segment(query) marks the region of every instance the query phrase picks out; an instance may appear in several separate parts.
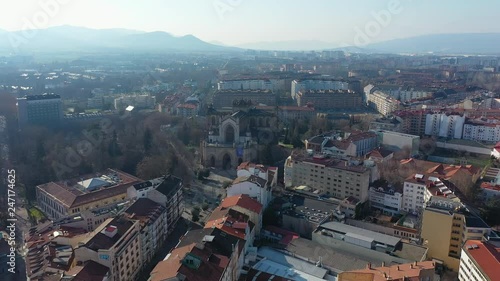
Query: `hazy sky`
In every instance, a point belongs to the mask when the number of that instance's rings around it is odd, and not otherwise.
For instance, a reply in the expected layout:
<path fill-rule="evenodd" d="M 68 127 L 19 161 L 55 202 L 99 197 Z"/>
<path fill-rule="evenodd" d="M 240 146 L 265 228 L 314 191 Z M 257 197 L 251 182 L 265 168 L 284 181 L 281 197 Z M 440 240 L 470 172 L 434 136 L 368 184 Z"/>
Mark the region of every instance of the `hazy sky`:
<path fill-rule="evenodd" d="M 498 21 L 500 6 L 500 1 L 494 0 L 459 1 L 455 0 L 333 0 L 102 0 L 1 0 L 0 5 L 0 29 L 11 30 L 25 29 L 32 27 L 43 28 L 60 25 L 71 25 L 95 28 L 123 28 L 148 31 L 166 31 L 176 35 L 192 34 L 206 41 L 216 41 L 231 45 L 251 42 L 301 40 L 317 40 L 339 44 L 352 44 L 358 31 L 372 28 L 370 42 L 434 33 L 491 32 L 500 32 Z M 375 13 L 390 14 L 390 20 L 379 19 L 377 23 Z M 49 5 L 51 9 L 43 8 L 42 3 L 59 3 L 56 7 Z"/>

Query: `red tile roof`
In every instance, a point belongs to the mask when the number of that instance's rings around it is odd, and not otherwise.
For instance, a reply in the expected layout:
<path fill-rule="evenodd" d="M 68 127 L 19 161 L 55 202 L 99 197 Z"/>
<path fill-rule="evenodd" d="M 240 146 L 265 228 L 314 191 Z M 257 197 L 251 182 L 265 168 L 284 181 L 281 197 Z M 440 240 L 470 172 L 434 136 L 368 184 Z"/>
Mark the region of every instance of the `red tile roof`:
<path fill-rule="evenodd" d="M 489 280 L 494 281 L 500 281 L 500 247 L 487 242 L 483 242 L 476 240 L 468 240 L 464 246 L 464 250 L 475 262 L 479 267 L 484 274 L 489 277 Z M 478 248 L 468 249 L 468 246 L 473 246 Z"/>
<path fill-rule="evenodd" d="M 238 206 L 245 209 L 249 210 L 258 214 L 260 214 L 262 210 L 262 204 L 245 194 L 241 194 L 243 195 L 237 195 L 225 198 L 221 203 L 220 206 L 224 208 L 229 208 L 234 206 Z"/>

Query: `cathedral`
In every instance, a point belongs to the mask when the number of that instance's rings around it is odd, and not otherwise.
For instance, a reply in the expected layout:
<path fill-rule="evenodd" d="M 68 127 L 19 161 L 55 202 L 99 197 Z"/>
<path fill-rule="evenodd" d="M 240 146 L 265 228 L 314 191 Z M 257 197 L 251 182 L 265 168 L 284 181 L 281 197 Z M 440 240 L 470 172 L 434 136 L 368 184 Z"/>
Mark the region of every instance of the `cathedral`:
<path fill-rule="evenodd" d="M 234 169 L 241 163 L 247 161 L 257 161 L 259 156 L 259 150 L 266 145 L 276 143 L 277 120 L 275 114 L 254 108 L 251 103 L 242 100 L 233 103 L 233 113 L 225 113 L 219 112 L 210 107 L 207 114 L 207 121 L 208 135 L 206 139 L 201 142 L 201 163 L 206 167 L 213 167 L 225 169 Z"/>

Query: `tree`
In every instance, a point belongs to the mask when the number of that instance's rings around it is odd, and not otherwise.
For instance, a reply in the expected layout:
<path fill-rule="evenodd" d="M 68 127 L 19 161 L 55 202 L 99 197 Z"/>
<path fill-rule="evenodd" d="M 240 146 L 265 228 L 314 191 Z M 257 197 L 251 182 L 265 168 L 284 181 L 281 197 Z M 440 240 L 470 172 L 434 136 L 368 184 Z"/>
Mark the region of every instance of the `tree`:
<path fill-rule="evenodd" d="M 149 153 L 151 148 L 152 148 L 153 140 L 152 133 L 150 129 L 148 128 L 146 128 L 144 132 L 143 139 L 143 146 L 144 150 L 146 153 L 147 154 Z"/>
<path fill-rule="evenodd" d="M 432 138 L 424 138 L 420 140 L 419 150 L 425 155 L 428 156 L 433 154 L 436 148 L 436 142 L 435 138 L 431 137 Z"/>
<path fill-rule="evenodd" d="M 200 209 L 200 208 L 196 206 L 196 207 L 193 208 L 192 213 L 192 221 L 195 222 L 199 221 Z"/>
<path fill-rule="evenodd" d="M 150 179 L 159 177 L 169 173 L 172 167 L 172 162 L 169 162 L 168 158 L 161 156 L 148 156 L 141 161 L 137 164 L 136 173 L 139 178 L 146 179 Z"/>
<path fill-rule="evenodd" d="M 264 211 L 263 216 L 263 226 L 273 225 L 277 225 L 277 223 L 279 219 L 279 217 L 274 209 L 270 207 L 269 207 Z"/>

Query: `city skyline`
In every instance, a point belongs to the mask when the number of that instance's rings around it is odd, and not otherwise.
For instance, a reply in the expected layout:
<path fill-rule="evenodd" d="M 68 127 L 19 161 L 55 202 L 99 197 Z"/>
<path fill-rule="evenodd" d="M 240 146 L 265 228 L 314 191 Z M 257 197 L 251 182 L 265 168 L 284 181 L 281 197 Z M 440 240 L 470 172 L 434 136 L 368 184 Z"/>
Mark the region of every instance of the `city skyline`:
<path fill-rule="evenodd" d="M 213 0 L 209 1 L 191 0 L 181 2 L 153 0 L 143 2 L 110 0 L 103 3 L 93 0 L 82 2 L 57 0 L 35 1 L 30 0 L 21 4 L 13 2 L 2 4 L 0 15 L 0 29 L 11 31 L 29 29 L 42 29 L 54 26 L 68 25 L 99 29 L 120 28 L 150 32 L 155 31 L 163 31 L 178 36 L 191 34 L 205 41 L 233 46 L 242 46 L 263 42 L 304 41 L 330 44 L 334 47 L 342 46 L 359 45 L 430 34 L 453 33 L 491 33 L 500 32 L 500 27 L 496 26 L 494 12 L 500 7 L 500 3 L 482 1 L 485 5 L 476 2 L 458 3 L 447 0 L 432 4 L 428 1 L 397 0 L 377 1 L 357 1 L 353 3 L 319 0 L 313 5 L 308 2 L 298 0 L 267 3 L 263 1 L 228 0 Z M 369 42 L 360 39 L 360 33 L 369 35 Z"/>

